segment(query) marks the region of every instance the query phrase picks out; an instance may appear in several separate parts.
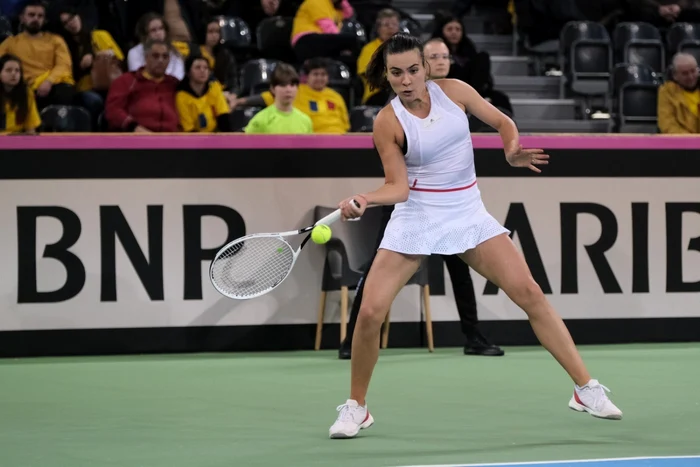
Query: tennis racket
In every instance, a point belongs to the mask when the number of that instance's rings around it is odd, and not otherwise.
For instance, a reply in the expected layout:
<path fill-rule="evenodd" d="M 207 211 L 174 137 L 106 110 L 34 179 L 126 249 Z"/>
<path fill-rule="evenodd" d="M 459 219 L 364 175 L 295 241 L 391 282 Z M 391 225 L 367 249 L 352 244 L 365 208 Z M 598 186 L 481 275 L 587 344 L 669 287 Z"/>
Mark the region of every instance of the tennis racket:
<path fill-rule="evenodd" d="M 232 299 L 252 299 L 268 293 L 280 285 L 290 273 L 300 253 L 310 238 L 312 229 L 319 224 L 330 225 L 341 219 L 341 211 L 338 209 L 310 226 L 298 230 L 274 233 L 260 233 L 243 236 L 228 243 L 219 250 L 212 261 L 209 274 L 211 283 L 220 294 Z M 289 238 L 308 233 L 296 250 L 288 243 Z M 355 207 L 361 207 L 354 199 Z"/>

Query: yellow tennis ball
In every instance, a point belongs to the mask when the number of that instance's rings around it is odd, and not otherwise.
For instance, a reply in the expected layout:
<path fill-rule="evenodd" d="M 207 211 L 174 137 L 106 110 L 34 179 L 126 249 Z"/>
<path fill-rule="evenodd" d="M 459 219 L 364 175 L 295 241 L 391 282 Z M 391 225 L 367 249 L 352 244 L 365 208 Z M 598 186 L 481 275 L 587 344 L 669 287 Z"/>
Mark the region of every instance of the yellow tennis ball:
<path fill-rule="evenodd" d="M 329 241 L 332 235 L 332 232 L 330 227 L 326 225 L 321 224 L 316 226 L 312 229 L 311 236 L 312 241 L 317 244 L 324 244 Z"/>

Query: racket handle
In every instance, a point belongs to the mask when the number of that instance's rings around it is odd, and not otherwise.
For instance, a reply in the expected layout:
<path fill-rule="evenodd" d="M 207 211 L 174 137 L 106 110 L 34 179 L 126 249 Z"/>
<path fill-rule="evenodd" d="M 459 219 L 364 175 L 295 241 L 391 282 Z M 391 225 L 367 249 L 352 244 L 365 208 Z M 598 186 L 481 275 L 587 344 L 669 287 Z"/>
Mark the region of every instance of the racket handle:
<path fill-rule="evenodd" d="M 341 210 L 337 209 L 330 214 L 321 219 L 317 221 L 314 225 L 329 225 L 334 223 L 341 219 Z M 360 204 L 354 199 L 352 201 L 357 208 L 360 208 Z M 352 219 L 354 220 L 360 220 L 359 219 Z"/>

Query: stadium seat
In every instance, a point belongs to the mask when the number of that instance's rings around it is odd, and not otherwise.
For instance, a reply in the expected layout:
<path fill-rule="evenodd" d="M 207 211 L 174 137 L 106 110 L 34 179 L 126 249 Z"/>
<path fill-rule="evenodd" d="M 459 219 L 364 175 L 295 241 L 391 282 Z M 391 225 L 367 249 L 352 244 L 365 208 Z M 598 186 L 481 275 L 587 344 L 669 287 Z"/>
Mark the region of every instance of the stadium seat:
<path fill-rule="evenodd" d="M 348 19 L 343 21 L 341 29 L 341 33 L 347 33 L 352 34 L 356 36 L 359 44 L 363 45 L 367 43 L 367 38 L 365 30 L 362 25 L 362 24 L 354 20 Z"/>
<path fill-rule="evenodd" d="M 349 303 L 349 291 L 356 288 L 364 272 L 369 266 L 375 251 L 376 237 L 384 214 L 382 207 L 375 207 L 366 210 L 360 222 L 339 222 L 333 226 L 333 237 L 325 245 L 325 255 L 316 330 L 315 350 L 320 350 L 328 291 L 340 291 L 340 343 L 346 338 Z M 425 312 L 429 351 L 433 351 L 432 324 L 430 311 L 427 260 L 424 260 L 419 270 L 409 281 L 407 285 L 415 284 L 421 286 L 421 307 Z M 335 211 L 335 207 L 316 206 L 314 212 L 315 221 Z M 389 321 L 389 314 L 387 314 L 382 334 L 381 345 L 385 349 L 388 341 Z"/>
<path fill-rule="evenodd" d="M 613 33 L 614 61 L 617 64 L 644 64 L 650 66 L 655 72 L 662 72 L 665 68 L 665 48 L 659 30 L 649 23 L 638 22 L 634 23 L 630 22 L 625 22 L 617 25 Z"/>
<path fill-rule="evenodd" d="M 245 128 L 253 117 L 263 108 L 257 107 L 238 107 L 231 112 L 231 131 L 236 132 L 243 132 Z"/>
<path fill-rule="evenodd" d="M 399 29 L 400 31 L 411 35 L 416 37 L 420 37 L 423 32 L 419 22 L 411 17 L 404 17 L 399 24 Z"/>
<path fill-rule="evenodd" d="M 245 21 L 240 18 L 220 16 L 218 17 L 221 30 L 221 42 L 231 49 L 245 49 L 251 46 L 252 39 L 249 27 Z"/>
<path fill-rule="evenodd" d="M 85 132 L 89 132 L 92 130 L 91 117 L 87 110 L 81 107 L 74 106 L 50 105 L 41 110 L 40 116 L 42 123 L 40 127 L 40 131 L 47 132 L 74 132 L 78 133 Z"/>
<path fill-rule="evenodd" d="M 605 27 L 598 23 L 586 21 L 573 21 L 566 24 L 560 35 L 560 48 L 559 52 L 560 64 L 563 75 L 560 87 L 560 97 L 565 98 L 565 87 L 568 83 L 571 91 L 585 96 L 604 95 L 607 91 L 610 74 L 613 64 L 611 39 Z"/>
<path fill-rule="evenodd" d="M 642 64 L 617 64 L 613 70 L 610 81 L 611 108 L 612 114 L 611 124 L 616 126 L 617 131 L 625 133 L 657 133 L 657 99 L 660 82 L 657 75 L 650 66 Z"/>
<path fill-rule="evenodd" d="M 240 88 L 239 97 L 259 94 L 269 89 L 271 76 L 278 62 L 277 60 L 258 59 L 248 61 L 244 64 L 241 71 Z"/>
<path fill-rule="evenodd" d="M 292 63 L 296 63 L 295 54 L 291 45 L 291 37 L 294 18 L 289 17 L 275 16 L 276 17 L 267 18 L 260 22 L 257 28 L 256 34 L 257 38 L 257 46 L 260 52 L 261 56 L 268 58 Z"/>
<path fill-rule="evenodd" d="M 673 55 L 679 52 L 684 52 L 692 54 L 700 64 L 700 24 L 682 23 L 675 23 L 669 29 L 667 35 L 667 45 L 669 54 L 671 59 Z"/>
<path fill-rule="evenodd" d="M 342 62 L 335 60 L 329 60 L 327 69 L 329 78 L 328 87 L 336 91 L 345 99 L 346 107 L 350 108 L 352 99 L 352 76 L 349 68 Z"/>
<path fill-rule="evenodd" d="M 372 131 L 374 120 L 381 109 L 381 107 L 376 106 L 356 106 L 350 112 L 350 116 L 351 132 L 363 133 Z"/>

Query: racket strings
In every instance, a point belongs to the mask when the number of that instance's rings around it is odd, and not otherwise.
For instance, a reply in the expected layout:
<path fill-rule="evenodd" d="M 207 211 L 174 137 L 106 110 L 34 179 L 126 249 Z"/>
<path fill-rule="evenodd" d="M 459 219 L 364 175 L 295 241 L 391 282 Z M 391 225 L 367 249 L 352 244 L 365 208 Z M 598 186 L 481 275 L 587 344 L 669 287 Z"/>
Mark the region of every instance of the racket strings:
<path fill-rule="evenodd" d="M 227 295 L 238 298 L 249 298 L 260 294 L 274 287 L 286 277 L 294 262 L 294 253 L 288 243 L 279 237 L 252 237 L 232 245 L 219 256 L 214 262 L 211 269 L 212 280 L 220 290 L 224 291 Z"/>

